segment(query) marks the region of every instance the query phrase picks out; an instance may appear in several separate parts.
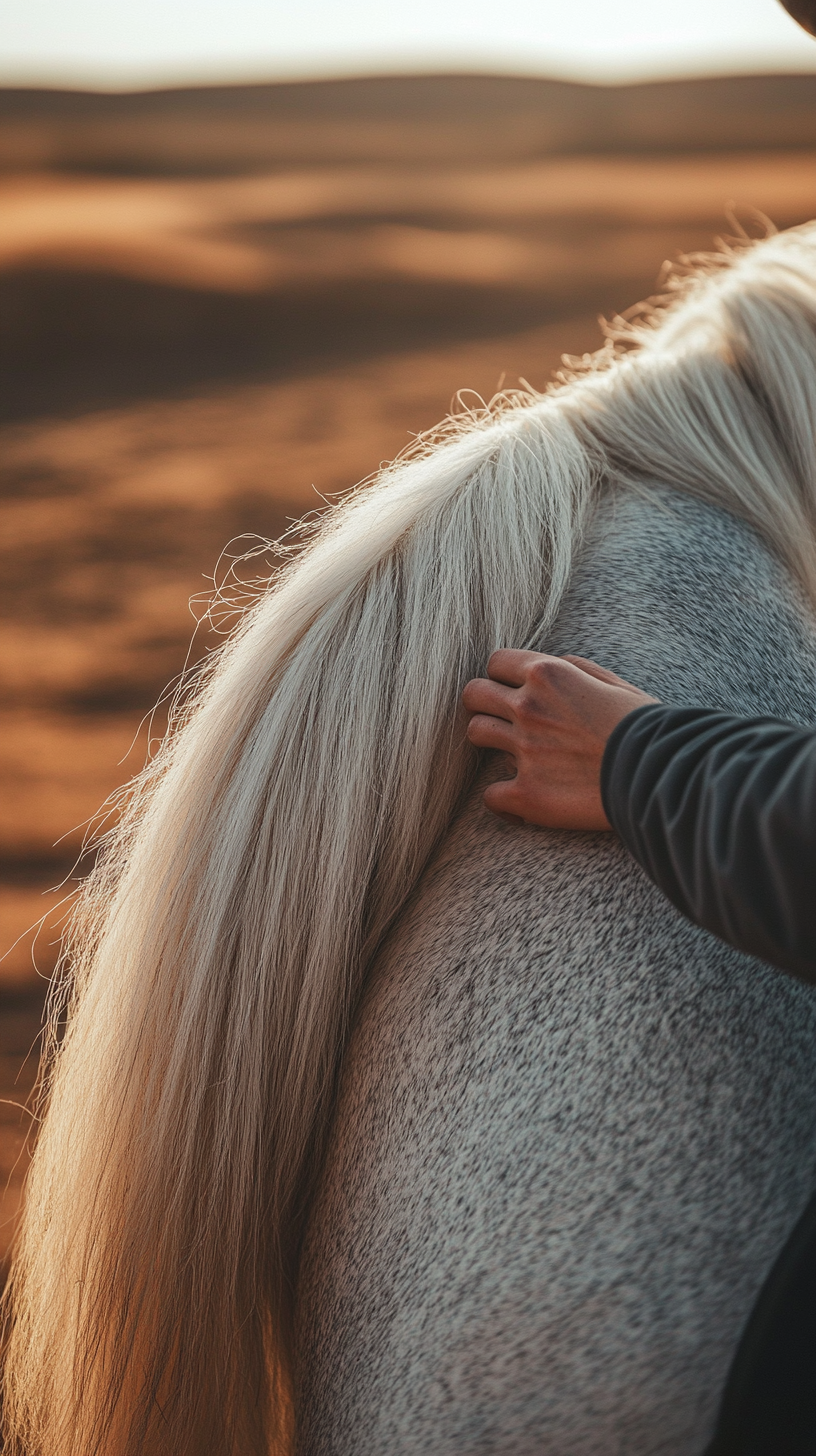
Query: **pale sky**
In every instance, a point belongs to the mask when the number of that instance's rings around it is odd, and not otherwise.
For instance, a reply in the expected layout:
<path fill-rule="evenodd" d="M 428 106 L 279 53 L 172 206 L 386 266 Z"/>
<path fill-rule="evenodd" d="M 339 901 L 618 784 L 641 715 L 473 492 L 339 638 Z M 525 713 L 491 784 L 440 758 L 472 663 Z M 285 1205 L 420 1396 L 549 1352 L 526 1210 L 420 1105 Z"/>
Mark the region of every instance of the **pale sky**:
<path fill-rule="evenodd" d="M 558 75 L 591 80 L 616 80 L 722 72 L 816 70 L 816 41 L 800 30 L 775 0 L 509 0 L 230 0 L 59 0 L 0 0 L 0 84 L 52 84 L 120 87 L 218 80 L 253 80 L 390 71 L 464 69 Z"/>

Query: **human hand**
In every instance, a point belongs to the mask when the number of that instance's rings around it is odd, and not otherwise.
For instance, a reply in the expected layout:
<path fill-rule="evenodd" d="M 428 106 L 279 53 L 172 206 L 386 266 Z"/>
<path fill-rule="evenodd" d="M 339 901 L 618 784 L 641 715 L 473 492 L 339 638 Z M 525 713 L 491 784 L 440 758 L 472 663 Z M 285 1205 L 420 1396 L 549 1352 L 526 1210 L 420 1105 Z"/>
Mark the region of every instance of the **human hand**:
<path fill-rule="evenodd" d="M 493 653 L 488 664 L 488 679 L 473 679 L 464 687 L 463 702 L 471 716 L 466 733 L 475 746 L 503 751 L 515 762 L 515 777 L 493 782 L 484 793 L 485 805 L 493 812 L 514 823 L 587 830 L 610 829 L 600 795 L 600 770 L 607 739 L 616 725 L 635 708 L 658 701 L 594 662 L 575 656 L 557 657 L 526 651 L 504 649 Z"/>

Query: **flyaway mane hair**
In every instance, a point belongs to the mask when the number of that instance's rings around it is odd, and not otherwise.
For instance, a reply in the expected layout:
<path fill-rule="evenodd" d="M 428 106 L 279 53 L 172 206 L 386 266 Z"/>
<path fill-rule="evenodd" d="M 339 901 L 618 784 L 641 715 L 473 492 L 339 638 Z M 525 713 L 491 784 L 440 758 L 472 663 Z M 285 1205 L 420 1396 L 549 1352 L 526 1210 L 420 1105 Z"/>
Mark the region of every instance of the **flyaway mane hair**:
<path fill-rule="evenodd" d="M 449 428 L 327 514 L 315 538 L 245 614 L 140 780 L 81 898 L 65 954 L 71 987 L 65 1039 L 52 1038 L 44 1116 L 6 1300 L 8 1339 L 4 1395 L 7 1456 L 267 1456 L 288 1446 L 292 1417 L 288 1380 L 299 1243 L 325 1140 L 340 1059 L 367 965 L 449 823 L 475 768 L 458 702 L 465 680 L 482 672 L 494 648 L 539 643 L 558 610 L 589 515 L 602 490 L 660 480 L 740 515 L 770 544 L 816 603 L 816 225 L 701 261 L 663 302 L 617 330 L 605 350 L 544 396 L 527 396 Z"/>

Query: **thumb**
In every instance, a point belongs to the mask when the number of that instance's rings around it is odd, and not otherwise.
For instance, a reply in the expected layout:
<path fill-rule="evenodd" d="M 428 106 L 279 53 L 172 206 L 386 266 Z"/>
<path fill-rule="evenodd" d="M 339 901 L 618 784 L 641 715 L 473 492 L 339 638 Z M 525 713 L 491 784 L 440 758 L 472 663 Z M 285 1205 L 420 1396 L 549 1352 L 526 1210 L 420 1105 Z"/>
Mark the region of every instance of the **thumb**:
<path fill-rule="evenodd" d="M 483 800 L 487 808 L 498 817 L 515 826 L 522 826 L 525 822 L 523 818 L 514 812 L 515 804 L 516 782 L 515 777 L 497 780 L 488 786 L 483 795 Z"/>

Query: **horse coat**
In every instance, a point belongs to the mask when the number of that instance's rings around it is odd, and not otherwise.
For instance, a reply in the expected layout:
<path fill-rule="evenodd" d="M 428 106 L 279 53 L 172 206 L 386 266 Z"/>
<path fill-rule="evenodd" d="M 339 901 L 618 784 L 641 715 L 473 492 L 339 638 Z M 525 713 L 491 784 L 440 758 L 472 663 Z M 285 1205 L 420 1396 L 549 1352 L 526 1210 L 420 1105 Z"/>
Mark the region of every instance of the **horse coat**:
<path fill-rule="evenodd" d="M 700 1456 L 710 1440 L 729 1364 L 761 1284 L 816 1184 L 816 990 L 737 952 L 681 919 L 612 836 L 509 827 L 481 804 L 488 763 L 373 964 L 344 1063 L 330 1145 L 304 1248 L 299 1293 L 298 1388 L 300 1456 Z M 602 497 L 546 650 L 590 656 L 666 701 L 816 722 L 816 621 L 787 573 L 751 529 L 726 512 L 655 484 Z"/>

